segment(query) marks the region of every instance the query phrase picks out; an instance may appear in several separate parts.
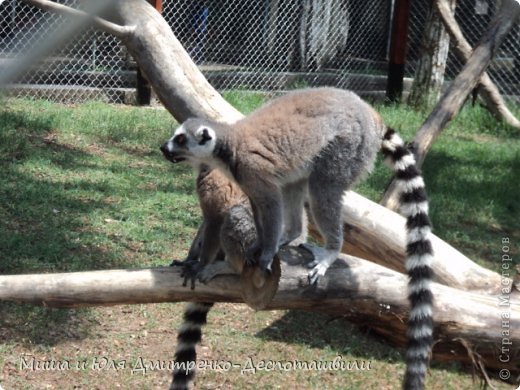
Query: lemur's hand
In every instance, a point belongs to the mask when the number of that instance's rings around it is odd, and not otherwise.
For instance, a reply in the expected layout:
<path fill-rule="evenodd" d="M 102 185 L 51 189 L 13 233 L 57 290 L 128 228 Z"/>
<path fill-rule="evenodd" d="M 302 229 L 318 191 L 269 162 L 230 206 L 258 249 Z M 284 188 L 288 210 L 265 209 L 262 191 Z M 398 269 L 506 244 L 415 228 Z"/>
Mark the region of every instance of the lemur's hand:
<path fill-rule="evenodd" d="M 169 266 L 179 266 L 183 267 L 180 276 L 184 278 L 183 282 L 183 286 L 186 287 L 189 279 L 190 281 L 190 287 L 193 291 L 195 288 L 195 282 L 200 272 L 205 266 L 198 260 L 188 260 L 182 261 L 174 260 Z"/>

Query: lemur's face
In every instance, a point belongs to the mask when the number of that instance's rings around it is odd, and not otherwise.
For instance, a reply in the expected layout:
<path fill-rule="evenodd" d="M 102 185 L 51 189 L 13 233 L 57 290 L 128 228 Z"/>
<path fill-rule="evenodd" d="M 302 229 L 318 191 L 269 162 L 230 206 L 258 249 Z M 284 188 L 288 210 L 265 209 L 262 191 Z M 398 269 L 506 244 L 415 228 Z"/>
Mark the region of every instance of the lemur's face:
<path fill-rule="evenodd" d="M 211 157 L 215 146 L 215 132 L 208 124 L 201 120 L 197 119 L 189 119 L 179 126 L 175 131 L 172 137 L 161 146 L 161 150 L 166 159 L 174 163 L 186 161 L 194 165 L 198 165 Z"/>

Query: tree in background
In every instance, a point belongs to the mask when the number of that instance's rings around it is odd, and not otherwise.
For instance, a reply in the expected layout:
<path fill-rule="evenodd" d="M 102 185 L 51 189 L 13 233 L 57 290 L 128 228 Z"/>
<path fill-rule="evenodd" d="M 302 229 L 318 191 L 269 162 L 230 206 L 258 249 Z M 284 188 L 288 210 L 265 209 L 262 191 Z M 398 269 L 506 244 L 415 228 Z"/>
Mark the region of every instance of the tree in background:
<path fill-rule="evenodd" d="M 450 37 L 445 28 L 440 17 L 434 7 L 433 2 L 430 2 L 428 14 L 421 42 L 420 55 L 411 91 L 408 100 L 408 104 L 417 107 L 426 107 L 431 106 L 439 100 L 444 79 L 445 72 L 449 49 Z M 449 0 L 450 9 L 454 12 L 456 5 L 456 0 Z"/>
<path fill-rule="evenodd" d="M 347 41 L 349 30 L 349 21 L 348 2 L 340 0 L 305 0 L 303 3 L 302 13 L 300 21 L 299 42 L 301 57 L 301 68 L 306 70 L 309 69 L 321 69 L 326 62 L 334 57 L 345 45 Z"/>

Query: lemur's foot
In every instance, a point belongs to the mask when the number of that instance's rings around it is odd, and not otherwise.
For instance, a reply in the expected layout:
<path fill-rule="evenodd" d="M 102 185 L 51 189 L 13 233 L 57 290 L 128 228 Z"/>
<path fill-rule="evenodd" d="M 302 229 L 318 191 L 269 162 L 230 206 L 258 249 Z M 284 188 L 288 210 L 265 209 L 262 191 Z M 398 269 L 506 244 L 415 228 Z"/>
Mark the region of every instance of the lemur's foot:
<path fill-rule="evenodd" d="M 309 284 L 316 284 L 320 277 L 324 276 L 327 270 L 330 266 L 336 259 L 339 252 L 337 251 L 323 248 L 307 244 L 302 244 L 298 246 L 310 252 L 313 256 L 314 260 L 308 263 L 306 267 L 311 268 L 308 274 Z"/>
<path fill-rule="evenodd" d="M 253 266 L 257 264 L 258 264 L 258 257 L 260 253 L 261 249 L 261 244 L 259 241 L 255 241 L 246 251 L 245 256 L 245 260 L 246 266 Z"/>
<path fill-rule="evenodd" d="M 238 273 L 225 261 L 217 261 L 207 265 L 199 272 L 198 276 L 198 280 L 203 283 L 207 283 L 211 280 L 217 276 L 222 275 L 227 275 L 231 274 L 235 275 Z"/>
<path fill-rule="evenodd" d="M 317 283 L 320 277 L 324 276 L 329 266 L 325 264 L 316 261 L 316 260 L 310 263 L 309 262 L 309 267 L 313 266 L 312 267 L 308 274 L 308 278 L 309 282 L 310 285 L 315 284 Z"/>
<path fill-rule="evenodd" d="M 183 286 L 186 287 L 189 279 L 190 281 L 190 287 L 192 290 L 195 289 L 195 282 L 204 266 L 199 260 L 186 260 L 182 262 L 174 260 L 170 266 L 183 266 L 180 276 L 184 278 L 183 282 Z"/>
<path fill-rule="evenodd" d="M 263 272 L 267 274 L 271 274 L 272 272 L 272 268 L 271 268 L 273 260 L 273 256 L 270 256 L 262 255 L 259 260 L 259 267 Z"/>

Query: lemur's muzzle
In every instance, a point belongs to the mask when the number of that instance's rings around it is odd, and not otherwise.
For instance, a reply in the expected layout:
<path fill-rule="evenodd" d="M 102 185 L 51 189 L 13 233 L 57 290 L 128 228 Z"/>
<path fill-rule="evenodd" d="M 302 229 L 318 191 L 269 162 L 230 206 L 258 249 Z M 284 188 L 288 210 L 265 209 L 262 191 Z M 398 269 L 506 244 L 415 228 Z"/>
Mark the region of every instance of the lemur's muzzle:
<path fill-rule="evenodd" d="M 168 141 L 163 144 L 160 148 L 160 149 L 163 154 L 165 158 L 173 163 L 177 163 L 185 160 L 186 159 L 182 157 L 173 152 L 171 149 Z"/>

